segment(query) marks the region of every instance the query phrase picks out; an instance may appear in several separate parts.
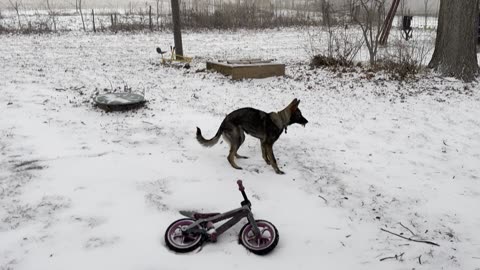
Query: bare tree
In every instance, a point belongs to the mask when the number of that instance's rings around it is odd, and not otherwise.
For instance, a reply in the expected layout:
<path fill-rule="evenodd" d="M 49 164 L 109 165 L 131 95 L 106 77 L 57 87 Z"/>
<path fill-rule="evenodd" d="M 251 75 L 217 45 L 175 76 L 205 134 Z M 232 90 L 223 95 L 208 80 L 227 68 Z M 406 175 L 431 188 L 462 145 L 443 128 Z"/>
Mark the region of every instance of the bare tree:
<path fill-rule="evenodd" d="M 405 5 L 406 7 L 405 0 L 401 0 L 400 3 L 400 14 L 402 18 L 401 19 L 406 15 L 406 10 Z"/>
<path fill-rule="evenodd" d="M 93 8 L 91 12 L 92 16 L 92 27 L 95 34 L 96 32 L 95 17 L 95 13 Z"/>
<path fill-rule="evenodd" d="M 78 0 L 78 6 L 82 22 L 84 32 L 85 31 L 86 31 L 85 23 L 83 15 L 82 6 L 82 0 Z"/>
<path fill-rule="evenodd" d="M 160 0 L 156 0 L 156 22 L 157 30 L 161 29 L 160 28 L 159 26 L 160 10 Z"/>
<path fill-rule="evenodd" d="M 356 0 L 344 0 L 344 7 L 347 11 L 347 15 L 349 16 L 350 22 L 354 21 L 354 16 L 356 8 L 356 3 L 355 5 Z"/>
<path fill-rule="evenodd" d="M 9 2 L 12 7 L 15 11 L 16 12 L 18 21 L 19 29 L 22 29 L 21 19 L 20 12 L 20 6 L 19 2 L 15 1 L 16 2 L 12 2 L 12 0 L 9 0 Z"/>
<path fill-rule="evenodd" d="M 328 56 L 332 57 L 333 53 L 333 38 L 332 17 L 331 19 L 332 13 L 332 9 L 331 5 L 328 1 L 324 0 L 322 0 L 321 6 L 322 18 L 322 23 L 325 28 L 326 28 L 328 35 Z"/>
<path fill-rule="evenodd" d="M 56 16 L 56 12 L 51 8 L 50 1 L 48 0 L 46 0 L 46 3 L 48 14 L 52 20 L 54 28 L 53 28 L 55 32 L 57 31 Z"/>
<path fill-rule="evenodd" d="M 448 0 L 441 0 L 440 7 L 435 48 L 432 58 L 428 66 L 438 71 L 446 76 L 451 76 L 468 81 L 473 80 L 478 73 L 478 66 L 476 50 L 478 20 L 479 0 L 458 0 L 454 1 Z"/>
<path fill-rule="evenodd" d="M 332 8 L 330 3 L 326 0 L 322 0 L 321 4 L 322 22 L 323 25 L 328 27 L 329 29 L 331 26 L 331 19 L 332 21 L 331 12 Z"/>
<path fill-rule="evenodd" d="M 183 49 L 181 31 L 181 20 L 180 13 L 179 0 L 171 0 L 172 19 L 173 25 L 174 39 L 175 49 L 175 53 L 181 57 L 183 56 Z"/>
<path fill-rule="evenodd" d="M 385 0 L 356 0 L 357 7 L 354 12 L 353 17 L 354 21 L 359 25 L 362 31 L 363 37 L 366 45 L 369 52 L 369 59 L 370 65 L 374 65 L 376 62 L 376 58 L 378 50 L 381 32 L 382 25 L 384 21 L 385 15 Z"/>
<path fill-rule="evenodd" d="M 424 29 L 427 29 L 428 12 L 428 6 L 429 0 L 424 0 L 424 18 L 425 20 L 424 25 Z"/>

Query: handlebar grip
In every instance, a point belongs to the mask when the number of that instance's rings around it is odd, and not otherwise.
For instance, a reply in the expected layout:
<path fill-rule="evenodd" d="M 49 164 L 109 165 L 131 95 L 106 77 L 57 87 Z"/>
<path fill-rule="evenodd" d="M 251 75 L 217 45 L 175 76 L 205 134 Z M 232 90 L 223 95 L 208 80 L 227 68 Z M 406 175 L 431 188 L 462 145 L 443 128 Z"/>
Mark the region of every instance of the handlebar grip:
<path fill-rule="evenodd" d="M 242 183 L 242 180 L 237 180 L 237 183 L 240 191 L 244 191 L 245 188 L 244 187 Z"/>

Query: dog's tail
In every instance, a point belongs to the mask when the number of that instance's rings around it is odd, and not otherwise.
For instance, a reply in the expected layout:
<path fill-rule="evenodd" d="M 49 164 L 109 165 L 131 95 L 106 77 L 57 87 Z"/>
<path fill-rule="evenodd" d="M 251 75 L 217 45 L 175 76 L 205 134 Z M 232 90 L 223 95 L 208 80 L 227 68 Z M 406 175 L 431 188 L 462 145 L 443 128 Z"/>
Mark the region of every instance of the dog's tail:
<path fill-rule="evenodd" d="M 196 136 L 197 141 L 202 145 L 206 147 L 211 147 L 217 143 L 223 131 L 222 126 L 221 124 L 216 134 L 213 138 L 208 140 L 203 137 L 201 132 L 200 128 L 197 127 Z"/>

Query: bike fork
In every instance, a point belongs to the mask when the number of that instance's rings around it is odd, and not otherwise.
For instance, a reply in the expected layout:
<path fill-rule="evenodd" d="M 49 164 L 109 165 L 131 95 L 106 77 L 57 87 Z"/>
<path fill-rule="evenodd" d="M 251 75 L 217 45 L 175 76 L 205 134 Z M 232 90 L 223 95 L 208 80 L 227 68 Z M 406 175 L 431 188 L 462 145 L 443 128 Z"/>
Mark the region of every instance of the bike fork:
<path fill-rule="evenodd" d="M 249 222 L 252 226 L 252 230 L 254 233 L 256 237 L 260 237 L 261 235 L 260 231 L 257 225 L 252 213 L 250 213 L 252 212 L 248 213 L 247 218 Z"/>

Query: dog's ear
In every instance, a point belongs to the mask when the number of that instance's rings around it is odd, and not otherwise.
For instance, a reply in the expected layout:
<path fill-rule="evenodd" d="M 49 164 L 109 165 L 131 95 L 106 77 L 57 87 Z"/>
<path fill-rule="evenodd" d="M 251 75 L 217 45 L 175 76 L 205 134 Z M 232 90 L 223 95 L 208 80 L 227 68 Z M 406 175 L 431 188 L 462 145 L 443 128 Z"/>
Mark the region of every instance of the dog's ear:
<path fill-rule="evenodd" d="M 300 102 L 300 99 L 299 101 L 296 97 L 291 103 L 289 106 L 291 112 L 293 112 L 297 110 L 298 108 L 298 106 Z"/>

